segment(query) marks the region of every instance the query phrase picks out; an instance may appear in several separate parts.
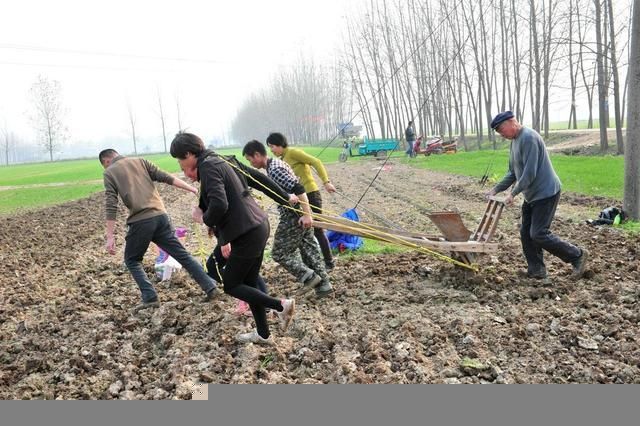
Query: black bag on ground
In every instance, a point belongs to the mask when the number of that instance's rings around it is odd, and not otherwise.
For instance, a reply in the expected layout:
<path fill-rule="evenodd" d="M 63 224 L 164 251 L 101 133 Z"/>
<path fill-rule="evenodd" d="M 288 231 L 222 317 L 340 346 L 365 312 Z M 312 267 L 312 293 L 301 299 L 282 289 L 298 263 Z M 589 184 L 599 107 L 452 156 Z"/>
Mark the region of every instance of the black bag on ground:
<path fill-rule="evenodd" d="M 599 215 L 599 219 L 587 221 L 590 225 L 610 225 L 614 224 L 617 216 L 620 216 L 619 223 L 625 220 L 626 216 L 623 210 L 616 207 L 611 206 L 602 210 Z"/>

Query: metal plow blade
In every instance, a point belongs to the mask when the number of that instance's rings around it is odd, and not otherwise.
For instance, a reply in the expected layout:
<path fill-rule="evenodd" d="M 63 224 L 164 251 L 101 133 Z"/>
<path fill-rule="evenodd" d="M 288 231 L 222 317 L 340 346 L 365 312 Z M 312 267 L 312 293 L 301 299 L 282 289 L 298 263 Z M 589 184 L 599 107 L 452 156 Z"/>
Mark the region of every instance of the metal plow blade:
<path fill-rule="evenodd" d="M 428 215 L 431 220 L 438 228 L 442 233 L 446 240 L 454 242 L 459 242 L 468 241 L 472 233 L 464 224 L 461 219 L 460 214 L 456 212 L 436 212 Z"/>

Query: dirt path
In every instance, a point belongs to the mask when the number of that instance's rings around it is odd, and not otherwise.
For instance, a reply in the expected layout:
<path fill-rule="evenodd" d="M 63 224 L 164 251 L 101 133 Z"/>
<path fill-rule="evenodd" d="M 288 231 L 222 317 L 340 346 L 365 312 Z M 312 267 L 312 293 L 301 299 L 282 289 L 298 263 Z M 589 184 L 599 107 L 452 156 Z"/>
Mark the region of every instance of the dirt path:
<path fill-rule="evenodd" d="M 600 138 L 599 129 L 590 129 L 586 130 L 569 130 L 561 131 L 563 134 L 564 132 L 574 134 L 574 136 L 567 141 L 551 145 L 547 147 L 550 152 L 563 152 L 571 154 L 593 152 L 599 151 L 600 143 Z M 607 134 L 609 143 L 610 145 L 615 146 L 616 142 L 615 140 L 616 136 L 615 129 L 609 129 Z M 557 131 L 554 133 L 561 133 Z"/>
<path fill-rule="evenodd" d="M 341 256 L 332 275 L 336 295 L 322 300 L 301 300 L 293 328 L 284 336 L 274 327 L 278 350 L 235 343 L 234 334 L 252 329 L 252 320 L 234 315 L 235 301 L 224 295 L 208 306 L 198 302 L 201 293 L 193 281 L 182 273 L 157 287 L 163 307 L 134 315 L 129 310 L 138 301 L 138 290 L 122 264 L 122 252 L 113 258 L 103 253 L 103 196 L 98 196 L 29 214 L 0 219 L 0 398 L 130 398 L 143 399 L 190 398 L 195 384 L 202 382 L 247 383 L 520 383 L 640 383 L 639 237 L 629 238 L 610 228 L 592 228 L 582 224 L 612 200 L 564 194 L 552 229 L 562 237 L 590 250 L 593 259 L 586 279 L 570 280 L 570 268 L 554 258 L 548 258 L 552 286 L 517 277 L 516 271 L 524 266 L 517 237 L 518 207 L 507 210 L 498 229 L 499 253 L 481 258 L 481 272 L 472 276 L 434 258 L 412 252 L 351 258 Z M 364 198 L 363 206 L 412 231 L 437 232 L 424 213 L 445 209 L 458 209 L 468 227 L 474 229 L 484 209 L 483 191 L 473 180 L 391 164 Z M 358 199 L 378 165 L 375 161 L 331 165 L 329 170 L 333 183 L 349 198 Z M 189 209 L 194 197 L 164 185 L 160 188 L 175 225 L 192 228 L 187 244 L 193 252 L 200 246 L 195 229 L 189 223 Z M 272 294 L 287 295 L 295 293 L 294 279 L 269 260 L 263 271 Z M 339 213 L 354 203 L 339 196 L 324 195 L 326 206 Z M 124 211 L 120 213 L 118 245 L 122 249 Z M 145 261 L 147 271 L 152 274 L 153 254 L 149 253 Z M 361 209 L 362 220 L 375 221 Z"/>

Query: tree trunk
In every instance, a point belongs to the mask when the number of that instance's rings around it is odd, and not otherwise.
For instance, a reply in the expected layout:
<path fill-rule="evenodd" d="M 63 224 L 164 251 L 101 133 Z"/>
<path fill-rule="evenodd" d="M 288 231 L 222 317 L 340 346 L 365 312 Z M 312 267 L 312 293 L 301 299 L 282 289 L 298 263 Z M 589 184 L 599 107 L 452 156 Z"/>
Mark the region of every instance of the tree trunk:
<path fill-rule="evenodd" d="M 165 122 L 163 110 L 162 101 L 159 87 L 157 87 L 158 102 L 159 108 L 159 116 L 161 121 L 162 133 L 164 145 L 164 151 L 166 154 L 167 150 L 167 143 L 165 126 Z"/>
<path fill-rule="evenodd" d="M 609 24 L 611 49 L 611 63 L 613 76 L 614 98 L 614 108 L 616 133 L 617 153 L 621 155 L 624 153 L 624 148 L 622 130 L 622 123 L 620 105 L 620 89 L 615 39 L 615 35 L 612 0 L 606 0 L 608 5 Z"/>
<path fill-rule="evenodd" d="M 608 150 L 607 129 L 607 118 L 608 114 L 607 109 L 607 95 L 606 78 L 604 68 L 604 60 L 602 40 L 602 21 L 601 17 L 602 13 L 601 4 L 601 0 L 593 0 L 595 8 L 596 49 L 597 53 L 596 59 L 597 65 L 598 88 L 599 108 L 600 147 L 600 152 L 605 154 Z"/>
<path fill-rule="evenodd" d="M 531 54 L 530 74 L 532 117 L 532 126 L 535 131 L 540 132 L 541 126 L 541 76 L 542 72 L 541 65 L 541 61 L 539 49 L 537 23 L 537 14 L 535 0 L 529 0 L 530 12 L 530 40 Z"/>
<path fill-rule="evenodd" d="M 567 129 L 577 129 L 576 114 L 576 80 L 574 74 L 573 49 L 573 0 L 570 0 L 569 7 L 569 29 L 568 33 L 569 55 L 568 53 L 569 67 L 570 83 L 571 99 L 570 112 Z"/>
<path fill-rule="evenodd" d="M 629 68 L 630 82 L 629 86 L 627 126 L 627 141 L 625 154 L 624 210 L 630 218 L 636 221 L 640 220 L 640 0 L 634 0 L 632 29 L 631 40 L 631 55 Z"/>

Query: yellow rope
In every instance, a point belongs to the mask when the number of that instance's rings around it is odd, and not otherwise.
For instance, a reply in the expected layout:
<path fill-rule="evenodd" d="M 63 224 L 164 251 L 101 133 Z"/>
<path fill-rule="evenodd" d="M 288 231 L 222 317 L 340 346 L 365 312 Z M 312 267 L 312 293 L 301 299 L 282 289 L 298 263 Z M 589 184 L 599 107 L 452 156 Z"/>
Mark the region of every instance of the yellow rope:
<path fill-rule="evenodd" d="M 351 227 L 318 215 L 312 212 L 311 214 L 312 218 L 320 218 L 326 222 L 343 226 L 347 229 L 362 232 L 372 238 L 374 237 L 388 243 L 409 247 L 421 252 L 435 257 L 439 259 L 476 272 L 479 270 L 477 264 L 469 265 L 435 251 L 401 239 L 391 234 L 373 228 L 362 222 L 357 222 L 369 230 L 380 234 L 376 234 L 363 232 L 361 228 Z M 255 179 L 249 174 L 222 156 L 219 156 L 222 160 L 277 197 L 282 199 L 282 197 Z M 304 213 L 301 209 L 297 209 L 287 204 L 289 200 L 283 200 L 287 203 L 282 206 L 300 214 Z M 320 208 L 309 203 L 305 203 L 312 207 Z M 380 238 L 381 233 L 386 239 Z M 333 214 L 337 215 L 334 211 Z"/>
<path fill-rule="evenodd" d="M 205 244 L 201 234 L 201 230 L 197 223 L 194 222 L 192 225 L 192 232 L 196 235 L 198 244 L 198 248 L 194 254 L 199 258 L 204 269 L 206 270 L 206 260 L 208 256 L 209 252 Z"/>

